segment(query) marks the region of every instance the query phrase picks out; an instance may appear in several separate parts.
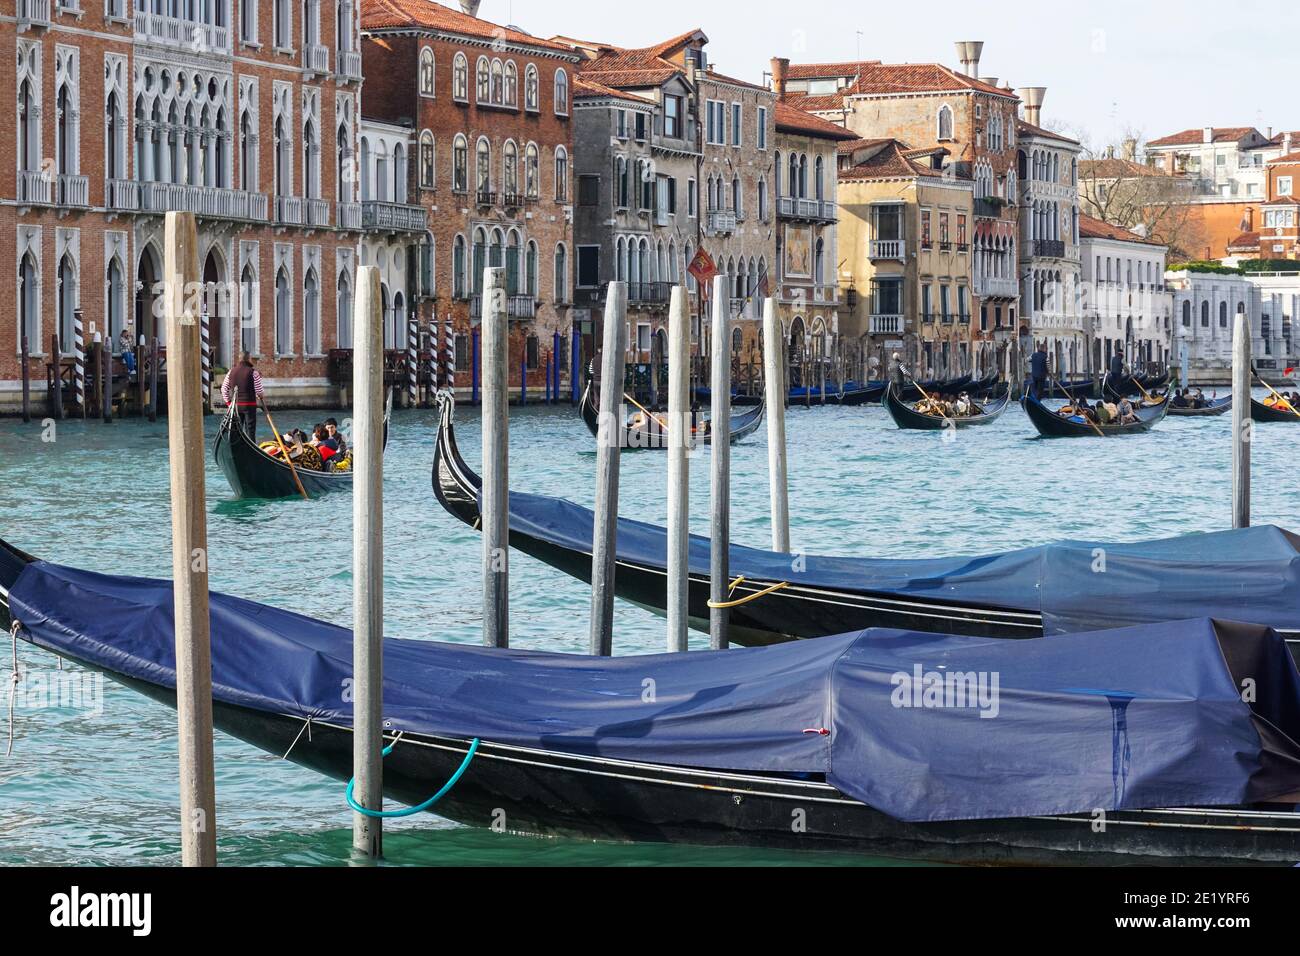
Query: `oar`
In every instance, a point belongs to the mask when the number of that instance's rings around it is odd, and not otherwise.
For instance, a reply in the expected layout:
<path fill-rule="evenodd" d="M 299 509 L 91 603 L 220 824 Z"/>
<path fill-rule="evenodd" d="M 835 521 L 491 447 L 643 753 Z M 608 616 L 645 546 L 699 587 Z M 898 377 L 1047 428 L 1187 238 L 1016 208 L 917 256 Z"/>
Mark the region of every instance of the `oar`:
<path fill-rule="evenodd" d="M 262 407 L 272 431 L 278 443 L 283 459 L 288 465 L 295 482 L 300 493 L 305 500 L 310 500 L 306 492 L 281 436 L 276 427 L 267 406 L 263 399 Z"/>
<path fill-rule="evenodd" d="M 1098 425 L 1094 422 L 1085 414 L 1079 414 L 1084 420 L 1096 433 L 1100 437 L 1105 437 Z M 1061 389 L 1063 393 L 1072 404 L 1075 402 L 1070 393 L 1066 391 L 1063 384 L 1058 377 L 1054 377 L 1057 387 Z"/>
<path fill-rule="evenodd" d="M 1281 401 L 1286 403 L 1286 407 L 1300 418 L 1300 412 L 1295 409 L 1291 402 L 1279 393 L 1261 377 L 1254 367 L 1252 362 L 1251 369 L 1252 374 L 1275 396 Z"/>
<path fill-rule="evenodd" d="M 669 430 L 666 422 L 648 410 L 625 392 L 623 395 L 624 399 L 641 411 L 649 418 L 654 419 L 665 433 Z"/>

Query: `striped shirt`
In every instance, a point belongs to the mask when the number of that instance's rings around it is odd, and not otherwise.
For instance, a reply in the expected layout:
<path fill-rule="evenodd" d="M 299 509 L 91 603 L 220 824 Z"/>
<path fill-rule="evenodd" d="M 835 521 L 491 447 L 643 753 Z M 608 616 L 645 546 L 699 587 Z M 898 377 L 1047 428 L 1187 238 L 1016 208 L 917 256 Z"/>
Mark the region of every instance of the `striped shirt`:
<path fill-rule="evenodd" d="M 231 369 L 226 375 L 222 384 L 221 391 L 223 402 L 228 405 L 231 403 L 233 387 L 232 376 L 235 370 Z M 265 395 L 262 378 L 259 371 L 254 368 L 252 372 L 253 387 L 257 398 L 262 399 Z M 243 402 L 247 402 L 246 395 Z"/>

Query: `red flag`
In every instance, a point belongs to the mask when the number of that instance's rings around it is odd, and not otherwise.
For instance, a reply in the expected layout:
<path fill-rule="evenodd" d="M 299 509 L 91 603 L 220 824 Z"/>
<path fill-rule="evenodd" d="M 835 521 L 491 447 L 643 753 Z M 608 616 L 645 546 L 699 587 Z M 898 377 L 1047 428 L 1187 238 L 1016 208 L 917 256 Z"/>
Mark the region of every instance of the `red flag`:
<path fill-rule="evenodd" d="M 688 272 L 702 285 L 707 285 L 718 273 L 715 263 L 705 249 L 701 247 L 696 253 L 688 267 Z"/>

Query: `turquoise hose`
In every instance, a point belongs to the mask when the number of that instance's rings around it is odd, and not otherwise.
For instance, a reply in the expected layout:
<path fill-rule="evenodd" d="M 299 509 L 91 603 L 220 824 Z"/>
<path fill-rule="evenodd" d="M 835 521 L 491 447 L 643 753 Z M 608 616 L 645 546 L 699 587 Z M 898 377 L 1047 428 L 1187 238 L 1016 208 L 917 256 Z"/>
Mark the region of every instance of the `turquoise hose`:
<path fill-rule="evenodd" d="M 419 805 L 398 810 L 387 811 L 381 810 L 373 810 L 363 807 L 354 800 L 355 777 L 349 780 L 345 794 L 348 805 L 355 811 L 365 816 L 375 818 L 393 818 L 409 816 L 425 811 L 436 803 L 452 789 L 468 767 L 480 744 L 480 738 L 474 738 L 460 766 L 441 789 L 428 799 Z M 396 745 L 396 741 L 382 750 L 382 756 L 387 757 Z"/>

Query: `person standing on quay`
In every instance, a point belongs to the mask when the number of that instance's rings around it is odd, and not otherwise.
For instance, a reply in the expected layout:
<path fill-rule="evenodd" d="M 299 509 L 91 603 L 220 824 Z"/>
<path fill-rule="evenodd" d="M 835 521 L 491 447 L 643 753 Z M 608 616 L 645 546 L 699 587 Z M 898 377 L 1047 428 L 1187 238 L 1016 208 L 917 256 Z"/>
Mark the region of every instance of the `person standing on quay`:
<path fill-rule="evenodd" d="M 1031 356 L 1031 388 L 1034 398 L 1042 398 L 1048 376 L 1048 358 L 1047 345 L 1045 341 L 1039 343 L 1037 350 Z"/>
<path fill-rule="evenodd" d="M 233 392 L 237 400 L 236 413 L 241 426 L 250 440 L 255 439 L 258 403 L 264 399 L 264 388 L 261 374 L 254 368 L 252 357 L 248 351 L 242 351 L 235 366 L 228 371 L 221 388 L 223 401 L 230 406 Z"/>

